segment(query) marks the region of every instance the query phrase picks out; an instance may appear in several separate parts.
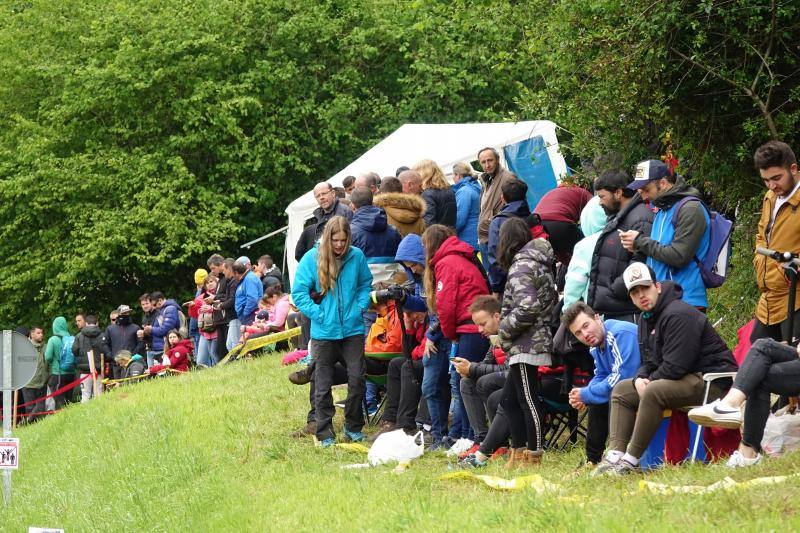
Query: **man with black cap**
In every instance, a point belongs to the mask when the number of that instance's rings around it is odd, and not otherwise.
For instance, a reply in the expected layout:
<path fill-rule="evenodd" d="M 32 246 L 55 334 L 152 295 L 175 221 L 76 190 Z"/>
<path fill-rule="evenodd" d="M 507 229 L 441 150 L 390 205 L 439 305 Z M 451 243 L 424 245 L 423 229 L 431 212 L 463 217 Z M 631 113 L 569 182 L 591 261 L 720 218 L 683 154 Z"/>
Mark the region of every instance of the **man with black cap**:
<path fill-rule="evenodd" d="M 647 200 L 659 210 L 654 217 L 650 237 L 636 230 L 620 231 L 620 239 L 626 250 L 647 256 L 647 265 L 652 268 L 658 281 L 673 280 L 683 288 L 683 300 L 704 311 L 708 305 L 705 287 L 697 261 L 705 257 L 710 243 L 710 218 L 706 207 L 702 203 L 699 191 L 689 185 L 662 161 L 649 160 L 637 164 L 635 178 L 627 187 L 633 190 L 639 190 L 643 199 Z"/>
<path fill-rule="evenodd" d="M 628 266 L 623 275 L 625 285 L 633 302 L 642 313 L 638 330 L 641 364 L 635 378 L 620 380 L 612 391 L 610 406 L 610 427 L 609 446 L 603 459 L 593 473 L 627 474 L 638 469 L 639 460 L 658 429 L 665 409 L 673 409 L 701 404 L 704 396 L 703 373 L 736 371 L 737 367 L 730 350 L 703 313 L 681 299 L 683 291 L 679 284 L 668 281 L 659 284 L 652 269 L 639 261 Z M 711 398 L 719 397 L 723 391 L 712 385 Z"/>
<path fill-rule="evenodd" d="M 115 357 L 121 350 L 126 350 L 132 353 L 144 353 L 145 349 L 143 343 L 138 337 L 137 332 L 141 329 L 139 325 L 133 323 L 131 316 L 131 309 L 128 305 L 122 304 L 116 309 L 117 315 L 116 322 L 108 326 L 105 332 L 105 346 L 104 353 L 107 354 L 111 367 L 111 372 L 114 379 L 120 379 L 125 370 L 117 364 Z"/>

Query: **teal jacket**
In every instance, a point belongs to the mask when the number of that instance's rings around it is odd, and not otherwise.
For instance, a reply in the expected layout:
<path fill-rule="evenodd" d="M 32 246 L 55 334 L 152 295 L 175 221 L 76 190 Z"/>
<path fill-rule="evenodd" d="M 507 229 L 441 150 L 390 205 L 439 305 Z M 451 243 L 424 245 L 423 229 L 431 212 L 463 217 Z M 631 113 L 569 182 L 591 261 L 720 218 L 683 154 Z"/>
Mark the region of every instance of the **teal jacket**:
<path fill-rule="evenodd" d="M 312 290 L 321 292 L 317 272 L 317 263 L 318 247 L 313 248 L 305 254 L 298 265 L 292 290 L 292 299 L 296 307 L 311 320 L 311 338 L 317 340 L 340 340 L 352 336 L 364 334 L 364 324 L 361 311 L 368 308 L 372 281 L 372 276 L 363 252 L 352 245 L 343 258 L 340 272 L 333 289 L 325 293 L 319 304 L 315 303 L 310 294 Z"/>
<path fill-rule="evenodd" d="M 63 373 L 60 368 L 60 356 L 62 345 L 62 337 L 70 336 L 66 319 L 60 316 L 54 319 L 52 327 L 53 331 L 53 335 L 48 340 L 45 352 L 45 360 L 50 366 L 50 373 L 53 375 L 62 375 Z"/>

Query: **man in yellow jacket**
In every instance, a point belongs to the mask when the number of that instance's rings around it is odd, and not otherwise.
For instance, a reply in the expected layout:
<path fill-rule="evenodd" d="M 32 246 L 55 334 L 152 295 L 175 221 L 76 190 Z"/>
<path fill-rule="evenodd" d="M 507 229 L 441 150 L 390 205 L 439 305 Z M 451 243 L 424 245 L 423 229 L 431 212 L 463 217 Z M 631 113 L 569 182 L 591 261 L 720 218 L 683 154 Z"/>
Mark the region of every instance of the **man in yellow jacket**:
<path fill-rule="evenodd" d="M 765 194 L 756 239 L 756 247 L 763 247 L 782 252 L 800 253 L 800 178 L 795 154 L 787 144 L 779 141 L 770 141 L 758 148 L 754 156 L 754 163 L 769 191 Z M 754 269 L 761 294 L 756 311 L 757 322 L 750 337 L 752 341 L 761 338 L 772 338 L 778 341 L 791 341 L 791 335 L 800 336 L 800 291 L 795 302 L 795 310 L 792 316 L 787 316 L 789 285 L 780 262 L 757 253 L 754 258 Z"/>

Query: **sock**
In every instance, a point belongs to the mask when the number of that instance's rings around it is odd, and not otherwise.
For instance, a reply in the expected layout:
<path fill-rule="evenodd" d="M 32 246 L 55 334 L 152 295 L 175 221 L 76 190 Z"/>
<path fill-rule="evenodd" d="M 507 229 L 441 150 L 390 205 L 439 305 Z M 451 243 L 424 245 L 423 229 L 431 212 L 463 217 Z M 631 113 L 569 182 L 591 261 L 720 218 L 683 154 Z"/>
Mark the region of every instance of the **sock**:
<path fill-rule="evenodd" d="M 624 460 L 634 466 L 637 466 L 639 463 L 639 458 L 634 457 L 628 453 L 626 452 L 622 458 L 622 460 Z"/>
<path fill-rule="evenodd" d="M 605 460 L 610 463 L 617 463 L 624 454 L 623 452 L 615 450 L 608 450 L 605 455 Z"/>

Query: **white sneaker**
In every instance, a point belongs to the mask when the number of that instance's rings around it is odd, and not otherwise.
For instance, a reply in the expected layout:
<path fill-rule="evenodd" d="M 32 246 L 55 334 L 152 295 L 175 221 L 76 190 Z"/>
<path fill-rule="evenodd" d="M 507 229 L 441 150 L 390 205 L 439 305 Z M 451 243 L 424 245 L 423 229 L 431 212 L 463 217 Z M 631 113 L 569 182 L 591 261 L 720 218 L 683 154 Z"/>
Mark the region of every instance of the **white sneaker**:
<path fill-rule="evenodd" d="M 757 454 L 755 458 L 747 458 L 742 455 L 737 449 L 729 458 L 726 464 L 727 467 L 732 468 L 738 468 L 743 467 L 752 466 L 759 463 L 762 459 L 762 454 Z"/>
<path fill-rule="evenodd" d="M 446 453 L 448 457 L 461 455 L 463 453 L 469 450 L 475 444 L 472 440 L 465 438 L 459 438 L 454 444 Z"/>
<path fill-rule="evenodd" d="M 718 399 L 711 403 L 691 409 L 688 413 L 688 418 L 697 424 L 702 426 L 719 427 L 736 429 L 740 428 L 742 421 L 742 414 L 740 409 L 736 409 L 726 406 Z"/>

